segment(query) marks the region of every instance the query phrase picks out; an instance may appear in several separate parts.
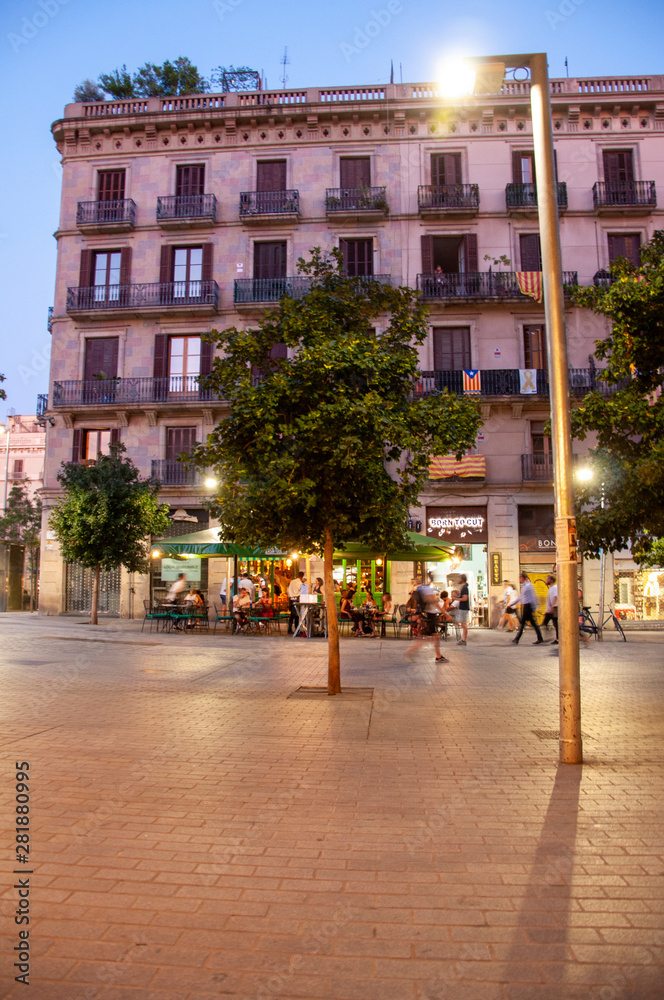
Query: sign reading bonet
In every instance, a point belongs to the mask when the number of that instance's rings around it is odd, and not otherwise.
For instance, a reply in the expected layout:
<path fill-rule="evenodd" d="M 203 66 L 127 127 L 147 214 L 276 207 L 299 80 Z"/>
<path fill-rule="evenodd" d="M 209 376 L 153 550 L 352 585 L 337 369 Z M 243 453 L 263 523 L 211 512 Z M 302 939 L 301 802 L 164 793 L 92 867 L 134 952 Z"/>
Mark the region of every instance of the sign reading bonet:
<path fill-rule="evenodd" d="M 427 507 L 426 536 L 438 538 L 454 544 L 488 543 L 487 518 L 487 506 L 481 507 Z"/>

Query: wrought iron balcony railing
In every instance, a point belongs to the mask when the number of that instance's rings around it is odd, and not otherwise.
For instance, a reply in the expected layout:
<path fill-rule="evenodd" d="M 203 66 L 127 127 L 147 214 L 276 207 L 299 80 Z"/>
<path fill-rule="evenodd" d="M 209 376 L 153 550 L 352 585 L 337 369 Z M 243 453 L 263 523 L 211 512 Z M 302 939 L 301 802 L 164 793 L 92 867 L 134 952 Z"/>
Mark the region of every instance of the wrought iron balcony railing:
<path fill-rule="evenodd" d="M 593 279 L 593 284 L 597 287 L 608 287 L 613 283 L 614 279 L 608 270 L 601 269 L 594 274 Z"/>
<path fill-rule="evenodd" d="M 143 404 L 165 402 L 177 404 L 200 401 L 218 401 L 220 397 L 211 390 L 201 388 L 197 376 L 169 376 L 165 377 L 148 377 L 89 380 L 71 380 L 55 381 L 53 385 L 52 407 L 63 407 Z"/>
<path fill-rule="evenodd" d="M 197 485 L 200 481 L 200 474 L 198 470 L 190 466 L 186 465 L 175 459 L 151 460 L 151 478 L 157 480 L 163 485 L 176 485 L 180 486 L 193 485 Z"/>
<path fill-rule="evenodd" d="M 522 477 L 523 481 L 552 481 L 553 477 L 553 463 L 551 454 L 521 454 Z"/>
<path fill-rule="evenodd" d="M 598 181 L 593 186 L 593 202 L 595 209 L 608 208 L 623 208 L 628 207 L 655 208 L 657 204 L 655 181 L 634 181 L 614 182 Z"/>
<path fill-rule="evenodd" d="M 163 196 L 157 198 L 156 221 L 185 221 L 205 220 L 216 221 L 216 196 L 212 194 L 195 194 L 197 195 Z"/>
<path fill-rule="evenodd" d="M 476 272 L 423 274 L 417 275 L 417 287 L 425 299 L 446 299 L 453 298 L 476 299 L 492 299 L 511 298 L 522 299 L 527 297 L 521 292 L 515 272 Z M 570 294 L 573 287 L 578 284 L 578 272 L 563 271 L 563 286 L 565 294 Z"/>
<path fill-rule="evenodd" d="M 361 187 L 357 188 L 350 188 L 326 189 L 326 211 L 331 213 L 336 212 L 380 212 L 387 213 L 388 207 L 385 187 Z"/>
<path fill-rule="evenodd" d="M 136 204 L 132 199 L 78 202 L 77 207 L 76 224 L 80 226 L 84 225 L 125 224 L 129 226 L 135 225 Z"/>
<path fill-rule="evenodd" d="M 277 302 L 283 295 L 289 295 L 294 298 L 300 298 L 311 290 L 311 279 L 304 277 L 296 276 L 291 277 L 256 279 L 236 279 L 234 283 L 234 303 L 241 304 L 267 302 Z M 391 275 L 382 274 L 369 276 L 356 276 L 351 279 L 360 285 L 376 282 L 387 285 L 391 284 Z"/>
<path fill-rule="evenodd" d="M 451 185 L 418 185 L 418 206 L 420 210 L 460 210 L 475 211 L 479 209 L 480 196 L 478 184 L 453 184 Z"/>
<path fill-rule="evenodd" d="M 239 212 L 241 217 L 246 216 L 279 214 L 288 214 L 297 215 L 299 211 L 299 190 L 284 190 L 282 191 L 249 191 L 240 193 Z"/>
<path fill-rule="evenodd" d="M 48 394 L 38 394 L 37 399 L 36 415 L 38 419 L 44 417 L 47 411 L 48 407 Z"/>
<path fill-rule="evenodd" d="M 519 396 L 526 399 L 523 389 L 520 369 L 490 369 L 480 371 L 480 395 L 484 397 L 499 396 Z M 464 373 L 461 369 L 452 371 L 422 371 L 414 386 L 414 396 L 429 395 L 444 391 L 459 395 L 464 394 Z M 611 385 L 600 379 L 600 370 L 590 369 L 568 369 L 570 392 L 573 397 L 582 397 L 593 391 L 598 391 L 604 396 L 609 396 L 620 388 L 623 384 Z M 534 384 L 536 391 L 533 395 L 548 396 L 549 392 L 548 371 L 544 369 L 537 369 Z"/>
<path fill-rule="evenodd" d="M 115 285 L 100 285 L 88 287 L 70 287 L 67 291 L 67 313 L 89 312 L 98 310 L 135 309 L 157 307 L 211 306 L 217 309 L 219 296 L 217 281 L 186 281 L 166 283 Z"/>
<path fill-rule="evenodd" d="M 538 204 L 537 199 L 537 188 L 535 184 L 531 183 L 509 183 L 506 187 L 506 204 L 507 208 L 536 209 Z M 557 182 L 557 204 L 559 209 L 565 209 L 568 205 L 567 187 L 565 182 Z"/>

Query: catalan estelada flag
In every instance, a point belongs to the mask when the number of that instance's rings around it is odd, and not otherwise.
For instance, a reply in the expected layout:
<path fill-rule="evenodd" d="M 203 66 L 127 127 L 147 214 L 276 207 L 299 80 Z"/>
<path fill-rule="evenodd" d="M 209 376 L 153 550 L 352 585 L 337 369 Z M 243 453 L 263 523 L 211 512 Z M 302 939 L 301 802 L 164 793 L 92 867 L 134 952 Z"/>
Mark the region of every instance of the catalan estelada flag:
<path fill-rule="evenodd" d="M 537 302 L 543 304 L 543 291 L 542 272 L 530 272 L 516 272 L 516 276 L 520 292 L 525 295 L 532 297 Z"/>
<path fill-rule="evenodd" d="M 481 391 L 481 379 L 479 370 L 463 370 L 463 389 L 464 393 L 472 393 L 479 394 Z"/>

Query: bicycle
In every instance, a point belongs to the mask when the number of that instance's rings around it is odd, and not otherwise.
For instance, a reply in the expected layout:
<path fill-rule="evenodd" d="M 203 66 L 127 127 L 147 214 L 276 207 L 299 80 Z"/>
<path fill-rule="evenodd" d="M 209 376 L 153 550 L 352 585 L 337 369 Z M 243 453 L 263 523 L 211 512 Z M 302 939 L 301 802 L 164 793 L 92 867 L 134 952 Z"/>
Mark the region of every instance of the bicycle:
<path fill-rule="evenodd" d="M 580 630 L 597 636 L 599 632 L 598 626 L 588 606 L 583 606 L 582 612 L 579 616 L 579 626 Z M 619 620 L 614 611 L 609 608 L 609 612 L 602 623 L 602 629 L 612 623 L 615 629 L 626 643 L 627 642 L 625 633 Z"/>

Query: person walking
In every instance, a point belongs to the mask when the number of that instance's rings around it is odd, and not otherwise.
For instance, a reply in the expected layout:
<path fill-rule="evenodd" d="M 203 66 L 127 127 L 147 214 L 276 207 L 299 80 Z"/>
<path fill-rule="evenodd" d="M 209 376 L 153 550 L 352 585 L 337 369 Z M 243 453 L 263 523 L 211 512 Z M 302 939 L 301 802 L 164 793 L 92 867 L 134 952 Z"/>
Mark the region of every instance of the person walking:
<path fill-rule="evenodd" d="M 295 627 L 295 630 L 299 623 L 299 616 L 297 607 L 304 584 L 304 572 L 300 571 L 291 581 L 288 586 L 288 595 L 290 614 L 287 632 L 292 635 Z"/>
<path fill-rule="evenodd" d="M 521 590 L 518 596 L 509 607 L 514 607 L 517 603 L 521 603 L 522 607 L 522 613 L 520 625 L 516 636 L 512 641 L 513 644 L 518 644 L 526 624 L 530 622 L 538 638 L 534 644 L 542 644 L 544 641 L 539 627 L 535 620 L 534 614 L 539 604 L 534 587 L 527 574 L 521 573 L 519 577 L 521 586 Z"/>
<path fill-rule="evenodd" d="M 427 585 L 420 585 L 413 593 L 417 600 L 418 629 L 411 644 L 405 652 L 405 656 L 408 660 L 412 659 L 418 647 L 423 640 L 432 639 L 435 652 L 435 659 L 436 663 L 450 662 L 447 658 L 440 653 L 440 635 L 436 628 L 440 612 L 440 604 L 438 594 L 434 587 Z"/>
<path fill-rule="evenodd" d="M 505 629 L 510 632 L 516 631 L 515 618 L 515 614 L 513 610 L 508 610 L 511 603 L 517 596 L 517 592 L 513 585 L 507 580 L 503 581 L 505 589 L 503 596 L 503 611 L 496 630 L 501 631 Z"/>
<path fill-rule="evenodd" d="M 178 602 L 181 598 L 183 594 L 188 588 L 186 577 L 184 573 L 179 573 L 177 578 L 170 587 L 166 596 L 166 601 L 172 603 Z"/>
<path fill-rule="evenodd" d="M 456 620 L 461 626 L 462 634 L 462 638 L 456 644 L 464 646 L 466 645 L 468 630 L 468 623 L 470 608 L 470 601 L 468 584 L 466 575 L 462 574 L 460 577 L 461 588 L 459 594 L 459 602 Z"/>
<path fill-rule="evenodd" d="M 558 619 L 557 588 L 556 579 L 552 574 L 546 577 L 546 583 L 548 588 L 543 626 L 545 628 L 551 621 L 554 626 L 555 632 L 555 638 L 552 644 L 558 644 Z"/>

